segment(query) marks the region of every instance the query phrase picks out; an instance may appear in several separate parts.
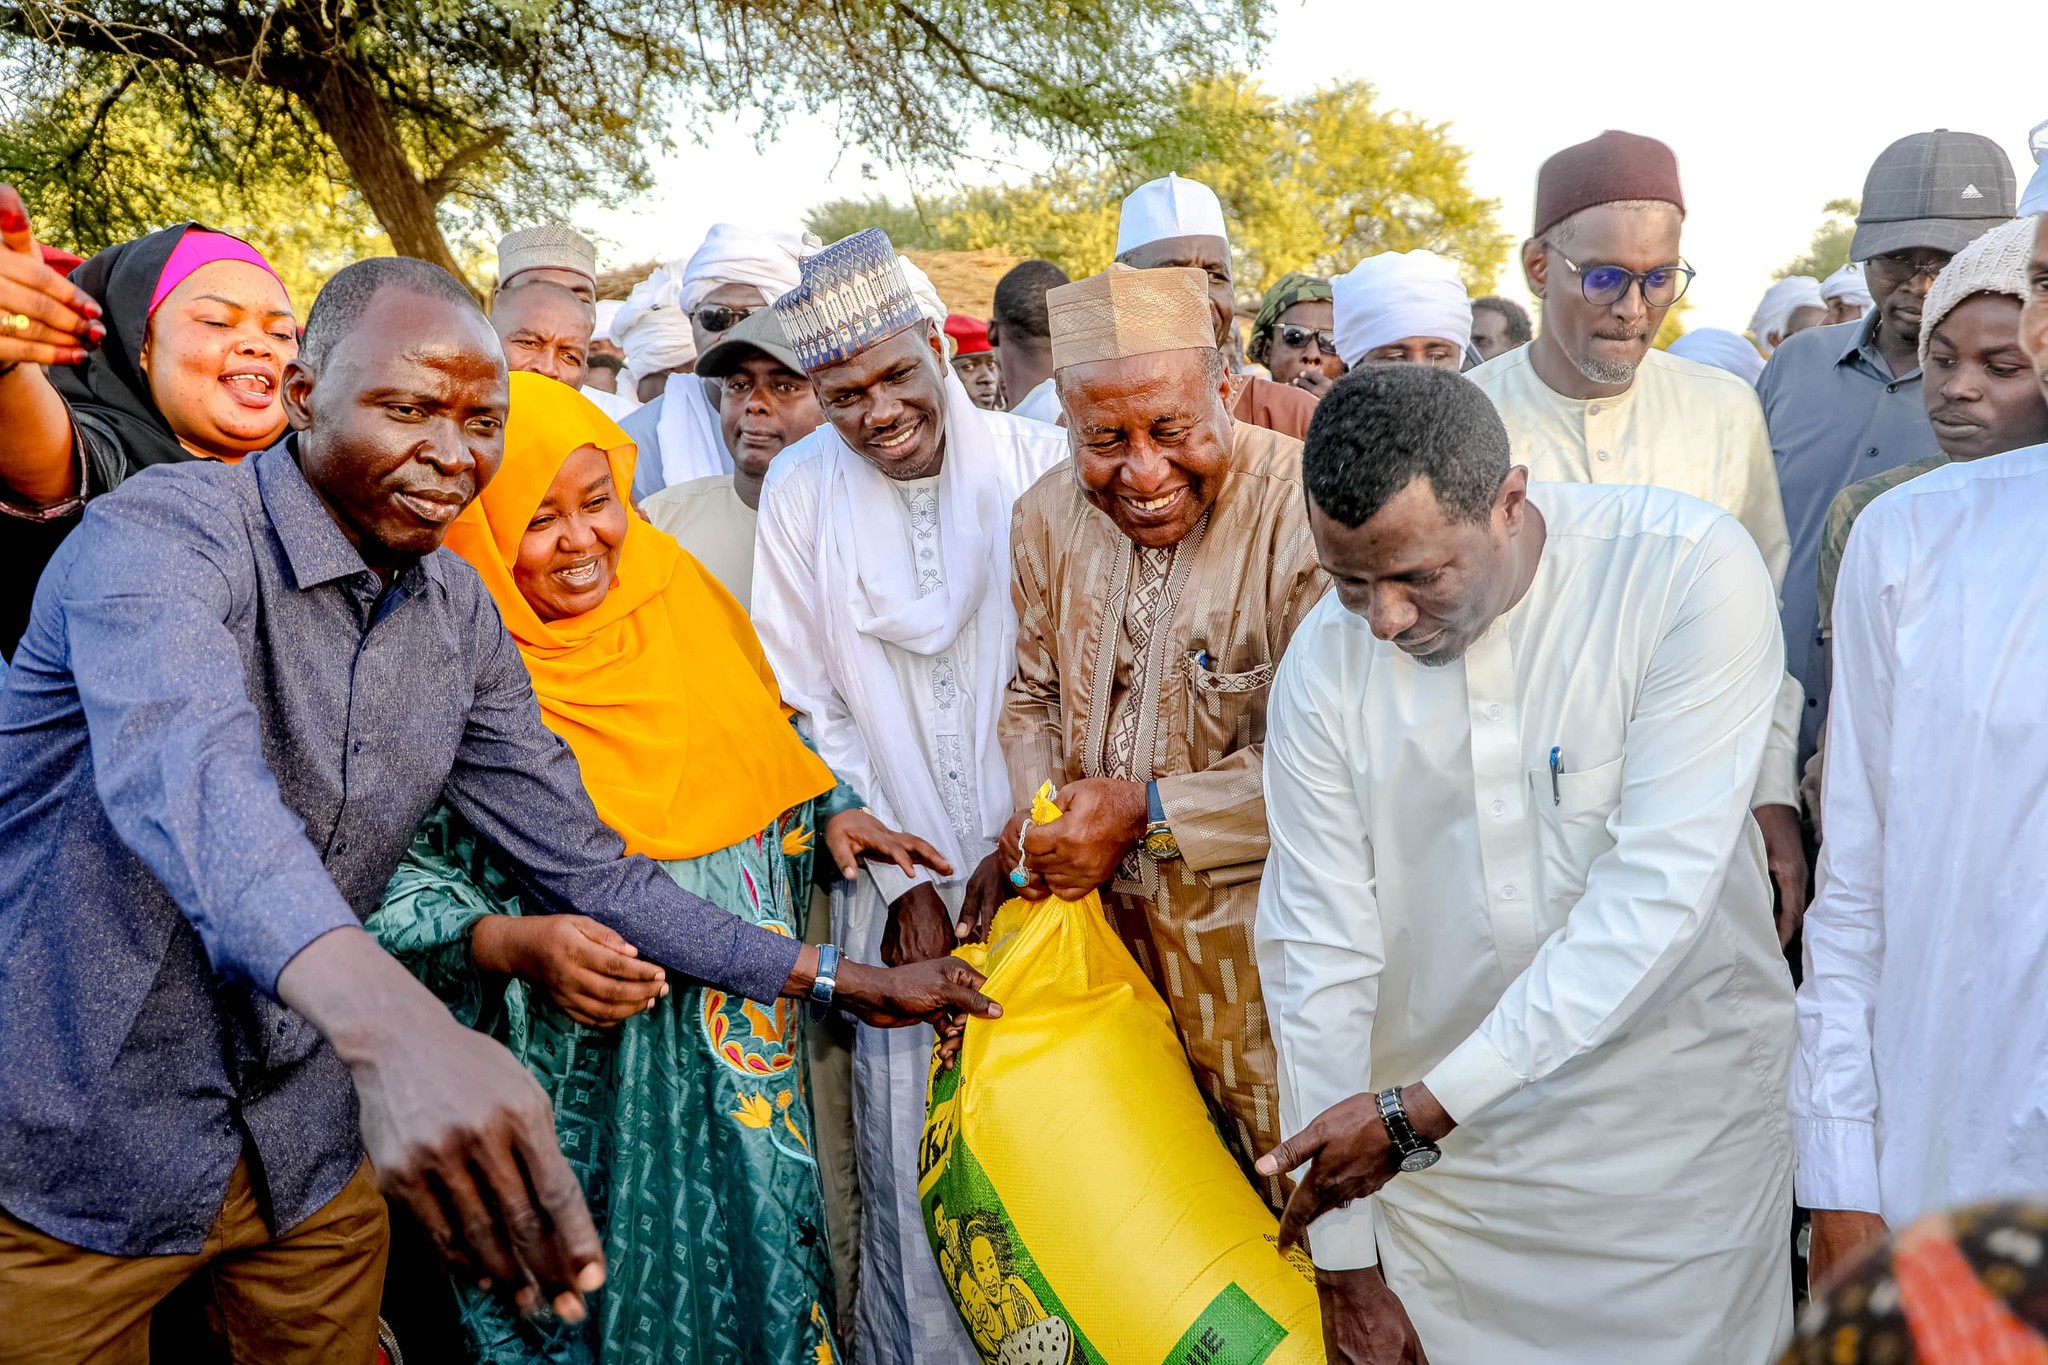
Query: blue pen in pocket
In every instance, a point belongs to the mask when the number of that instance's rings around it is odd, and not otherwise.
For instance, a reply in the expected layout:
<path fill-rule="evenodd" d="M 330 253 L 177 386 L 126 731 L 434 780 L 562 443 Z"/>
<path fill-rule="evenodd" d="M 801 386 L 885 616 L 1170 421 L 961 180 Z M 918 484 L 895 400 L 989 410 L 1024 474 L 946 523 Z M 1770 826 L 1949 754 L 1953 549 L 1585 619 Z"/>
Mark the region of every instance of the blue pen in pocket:
<path fill-rule="evenodd" d="M 1562 770 L 1562 753 L 1561 746 L 1555 746 L 1550 750 L 1549 767 L 1554 806 L 1561 805 L 1560 778 Z"/>

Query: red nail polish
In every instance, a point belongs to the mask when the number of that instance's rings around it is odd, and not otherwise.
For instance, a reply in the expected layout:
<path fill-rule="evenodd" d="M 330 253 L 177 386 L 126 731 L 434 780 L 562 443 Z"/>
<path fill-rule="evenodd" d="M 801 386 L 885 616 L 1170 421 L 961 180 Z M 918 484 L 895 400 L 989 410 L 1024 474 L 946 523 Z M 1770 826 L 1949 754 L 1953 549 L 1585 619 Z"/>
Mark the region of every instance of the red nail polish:
<path fill-rule="evenodd" d="M 29 225 L 25 213 L 17 206 L 10 205 L 0 208 L 0 231 L 15 233 L 27 230 Z"/>
<path fill-rule="evenodd" d="M 87 358 L 87 351 L 77 348 L 67 348 L 62 354 L 60 363 L 71 365 L 84 364 Z"/>

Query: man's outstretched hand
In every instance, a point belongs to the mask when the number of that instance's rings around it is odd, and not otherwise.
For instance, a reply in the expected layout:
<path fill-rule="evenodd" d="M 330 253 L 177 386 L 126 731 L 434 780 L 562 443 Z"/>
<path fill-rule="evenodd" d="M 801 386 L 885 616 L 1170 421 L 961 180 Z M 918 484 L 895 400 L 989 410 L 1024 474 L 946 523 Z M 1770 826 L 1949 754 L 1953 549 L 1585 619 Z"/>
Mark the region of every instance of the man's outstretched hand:
<path fill-rule="evenodd" d="M 445 1007 L 358 927 L 330 931 L 296 954 L 278 979 L 278 997 L 314 1024 L 349 1067 L 359 1094 L 363 1142 L 384 1193 L 411 1209 L 454 1272 L 507 1291 L 523 1313 L 547 1305 L 568 1322 L 583 1320 L 585 1295 L 605 1282 L 601 1245 L 575 1176 L 558 1149 L 548 1098 L 521 1064 L 498 1043 L 459 1024 Z"/>

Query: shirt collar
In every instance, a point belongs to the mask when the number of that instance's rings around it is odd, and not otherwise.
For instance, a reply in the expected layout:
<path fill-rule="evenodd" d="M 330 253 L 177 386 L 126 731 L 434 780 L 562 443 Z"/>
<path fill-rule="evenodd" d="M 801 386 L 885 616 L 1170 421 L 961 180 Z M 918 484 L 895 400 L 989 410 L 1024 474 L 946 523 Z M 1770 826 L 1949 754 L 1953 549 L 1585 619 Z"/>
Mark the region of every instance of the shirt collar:
<path fill-rule="evenodd" d="M 330 511 L 307 482 L 297 461 L 296 431 L 255 457 L 258 489 L 273 528 L 283 548 L 297 588 L 302 590 L 371 573 L 355 546 L 344 535 Z M 400 583 L 409 583 L 421 575 L 438 584 L 441 580 L 437 553 L 397 575 Z"/>
<path fill-rule="evenodd" d="M 1877 375 L 1884 377 L 1894 386 L 1919 376 L 1920 368 L 1917 364 L 1904 375 L 1892 376 L 1876 342 L 1876 330 L 1881 320 L 1874 305 L 1856 325 L 1842 327 L 1846 334 L 1842 348 L 1836 359 L 1837 366 L 1853 363 L 1859 358 L 1863 359 Z"/>

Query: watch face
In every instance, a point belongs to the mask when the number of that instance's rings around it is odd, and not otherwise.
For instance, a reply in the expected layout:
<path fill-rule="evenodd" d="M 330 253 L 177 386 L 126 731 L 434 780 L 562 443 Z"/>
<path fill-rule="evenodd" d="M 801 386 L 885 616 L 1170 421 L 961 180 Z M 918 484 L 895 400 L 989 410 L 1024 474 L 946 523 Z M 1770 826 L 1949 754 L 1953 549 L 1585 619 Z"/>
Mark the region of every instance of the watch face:
<path fill-rule="evenodd" d="M 1142 842 L 1145 853 L 1158 860 L 1170 860 L 1180 855 L 1177 842 L 1170 832 L 1162 831 L 1146 835 Z"/>
<path fill-rule="evenodd" d="M 1441 1152 L 1433 1146 L 1416 1149 L 1402 1156 L 1399 1163 L 1400 1170 L 1405 1173 L 1415 1173 L 1428 1169 L 1438 1163 L 1441 1157 Z"/>

